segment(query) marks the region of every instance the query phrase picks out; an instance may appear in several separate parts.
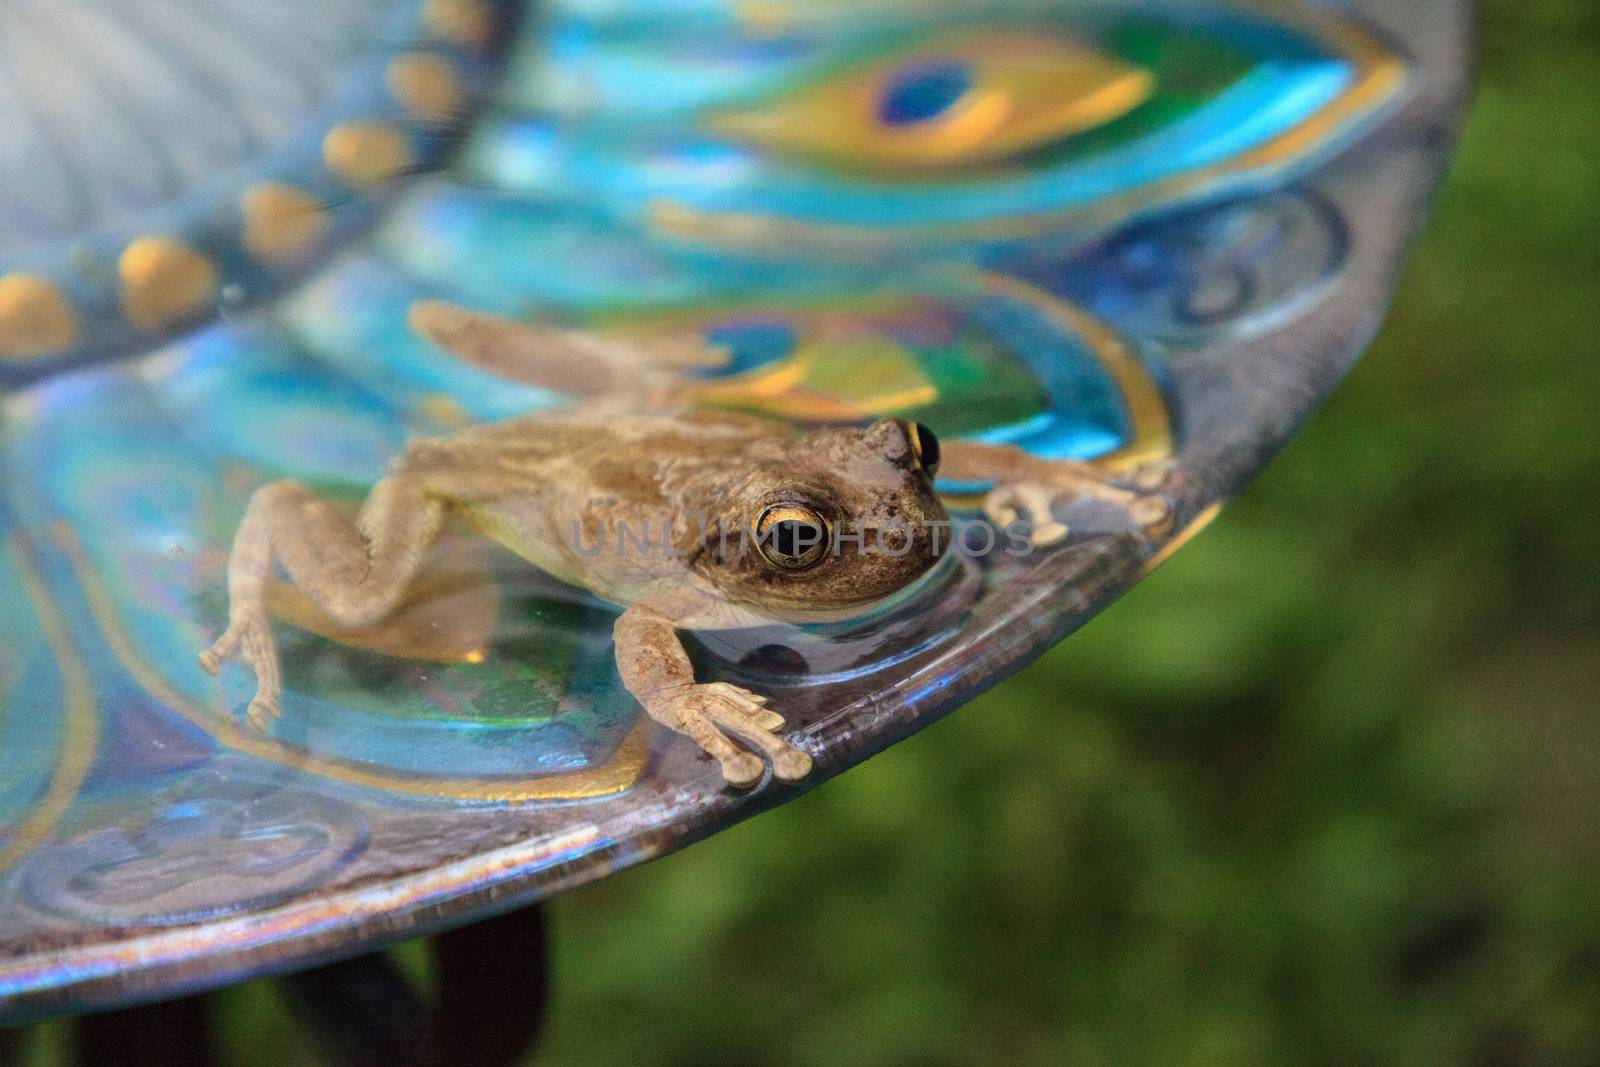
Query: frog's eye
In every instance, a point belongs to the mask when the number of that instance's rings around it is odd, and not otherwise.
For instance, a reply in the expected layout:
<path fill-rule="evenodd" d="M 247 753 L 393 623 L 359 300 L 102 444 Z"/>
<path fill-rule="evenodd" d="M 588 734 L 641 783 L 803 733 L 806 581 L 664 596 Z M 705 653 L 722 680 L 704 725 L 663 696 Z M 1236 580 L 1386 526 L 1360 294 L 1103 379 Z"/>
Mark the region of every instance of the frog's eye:
<path fill-rule="evenodd" d="M 926 471 L 930 478 L 936 476 L 940 462 L 940 446 L 937 438 L 927 426 L 919 422 L 912 425 L 909 430 L 909 437 L 913 452 L 921 468 Z"/>
<path fill-rule="evenodd" d="M 777 569 L 792 572 L 806 569 L 823 560 L 831 541 L 831 526 L 818 512 L 807 506 L 799 504 L 778 504 L 766 508 L 757 519 L 755 530 L 757 550 L 765 562 Z"/>

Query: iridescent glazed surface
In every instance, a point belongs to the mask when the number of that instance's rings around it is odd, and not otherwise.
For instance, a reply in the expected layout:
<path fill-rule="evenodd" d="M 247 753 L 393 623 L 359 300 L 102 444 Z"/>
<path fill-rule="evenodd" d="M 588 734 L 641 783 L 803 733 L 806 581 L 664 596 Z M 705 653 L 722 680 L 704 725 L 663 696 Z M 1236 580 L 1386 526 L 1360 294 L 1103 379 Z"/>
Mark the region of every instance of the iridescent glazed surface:
<path fill-rule="evenodd" d="M 1171 530 L 1153 535 L 1090 500 L 1063 503 L 1066 543 L 1020 556 L 991 550 L 975 513 L 958 550 L 905 598 L 854 622 L 704 632 L 689 642 L 697 674 L 773 695 L 823 780 L 944 713 L 1063 636 L 1175 546 L 1257 469 L 1355 356 L 1373 325 L 1454 125 L 1464 17 L 1455 4 L 1237 5 L 1016 1 L 941 6 L 568 0 L 535 12 L 473 0 L 349 0 L 267 17 L 261 5 L 68 1 L 10 6 L 0 17 L 0 79 L 22 102 L 0 144 L 0 377 L 12 384 L 0 415 L 0 1020 L 99 1006 L 298 965 L 539 896 L 683 845 L 796 792 L 773 781 L 737 794 L 693 745 L 658 730 L 623 688 L 610 654 L 614 609 L 481 541 L 451 530 L 396 617 L 362 634 L 331 633 L 287 591 L 274 602 L 286 670 L 283 717 L 266 733 L 243 722 L 253 682 L 241 668 L 211 679 L 194 657 L 224 626 L 227 546 L 255 487 L 293 477 L 330 499 L 356 502 L 408 440 L 562 404 L 561 395 L 471 369 L 406 329 L 406 308 L 422 297 L 641 339 L 698 334 L 730 357 L 698 384 L 705 402 L 816 426 L 903 417 L 951 438 L 1014 444 L 1039 457 L 1092 460 L 1112 479 L 1170 460 Z M 939 487 L 959 506 L 986 486 L 948 481 Z"/>

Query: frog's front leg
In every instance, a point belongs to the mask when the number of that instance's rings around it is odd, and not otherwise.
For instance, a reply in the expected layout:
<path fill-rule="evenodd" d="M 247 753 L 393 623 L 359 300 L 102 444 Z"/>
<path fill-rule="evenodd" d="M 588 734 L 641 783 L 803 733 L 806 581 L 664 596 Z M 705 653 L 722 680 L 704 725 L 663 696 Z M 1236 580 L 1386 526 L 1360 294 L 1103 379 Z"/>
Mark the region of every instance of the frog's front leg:
<path fill-rule="evenodd" d="M 1089 462 L 1042 459 L 1014 446 L 968 441 L 950 441 L 941 448 L 939 476 L 960 482 L 994 482 L 994 487 L 985 497 L 984 512 L 997 525 L 1005 528 L 1025 513 L 1030 521 L 1032 544 L 1042 547 L 1060 542 L 1068 535 L 1068 527 L 1054 518 L 1052 507 L 1057 501 L 1074 497 L 1092 497 L 1125 507 L 1132 519 L 1149 532 L 1159 532 L 1171 519 L 1170 505 L 1163 496 L 1139 488 L 1129 489 L 1112 484 L 1102 470 Z"/>
<path fill-rule="evenodd" d="M 787 782 L 803 779 L 812 769 L 811 757 L 790 745 L 774 732 L 785 723 L 782 717 L 765 706 L 765 698 L 728 683 L 696 684 L 690 663 L 670 619 L 648 608 L 630 607 L 618 619 L 614 630 L 617 664 L 626 688 L 638 699 L 652 719 L 691 738 L 720 763 L 726 782 L 736 787 L 749 787 L 762 777 L 762 761 L 731 743 L 726 735 L 732 735 L 760 749 L 770 757 L 776 777 Z"/>

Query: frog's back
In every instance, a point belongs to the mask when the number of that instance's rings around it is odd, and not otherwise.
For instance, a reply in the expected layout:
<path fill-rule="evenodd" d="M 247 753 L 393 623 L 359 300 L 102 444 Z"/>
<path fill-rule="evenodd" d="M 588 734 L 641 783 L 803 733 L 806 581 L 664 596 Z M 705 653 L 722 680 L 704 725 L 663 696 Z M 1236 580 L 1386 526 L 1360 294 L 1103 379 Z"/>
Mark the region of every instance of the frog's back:
<path fill-rule="evenodd" d="M 570 460 L 590 463 L 597 457 L 640 448 L 688 457 L 703 449 L 766 440 L 782 440 L 794 437 L 797 432 L 786 424 L 736 411 L 700 407 L 673 413 L 619 412 L 602 405 L 583 405 L 473 426 L 443 440 L 485 455 L 526 457 L 531 462 Z"/>
<path fill-rule="evenodd" d="M 638 585 L 657 578 L 652 558 L 623 559 L 617 550 L 624 534 L 661 540 L 674 522 L 703 508 L 729 479 L 740 477 L 755 456 L 779 449 L 796 432 L 784 424 L 732 411 L 700 409 L 674 414 L 622 414 L 575 407 L 474 427 L 447 439 L 415 442 L 407 455 L 426 465 L 472 470 L 472 480 L 492 490 L 458 502 L 459 509 L 478 529 L 548 573 L 613 600 L 629 600 Z"/>
<path fill-rule="evenodd" d="M 407 446 L 405 461 L 410 470 L 420 471 L 473 468 L 499 471 L 505 477 L 507 490 L 536 489 L 540 484 L 631 458 L 650 456 L 691 462 L 702 459 L 714 464 L 719 452 L 793 437 L 795 432 L 784 424 L 734 411 L 698 408 L 675 414 L 619 412 L 587 405 L 475 425 L 446 437 L 413 439 Z"/>

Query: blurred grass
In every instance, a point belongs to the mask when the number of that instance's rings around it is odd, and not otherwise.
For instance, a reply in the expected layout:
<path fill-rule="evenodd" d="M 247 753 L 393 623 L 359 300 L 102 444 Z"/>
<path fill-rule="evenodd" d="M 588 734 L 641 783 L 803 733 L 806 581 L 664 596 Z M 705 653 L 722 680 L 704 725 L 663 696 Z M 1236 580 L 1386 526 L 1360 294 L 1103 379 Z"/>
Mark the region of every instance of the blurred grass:
<path fill-rule="evenodd" d="M 1204 535 L 1082 632 L 979 701 L 811 795 L 677 855 L 570 893 L 553 903 L 556 976 L 542 1064 L 968 1064 L 1299 1062 L 1600 1063 L 1600 608 L 1596 516 L 1600 495 L 1600 252 L 1600 7 L 1587 0 L 1491 0 L 1482 6 L 1481 79 L 1454 173 L 1379 340 L 1342 388 L 1270 468 Z M 314 1063 L 312 1040 L 289 1021 L 269 982 L 226 990 L 226 1051 L 239 1064 Z"/>
<path fill-rule="evenodd" d="M 1273 465 L 1204 535 L 1083 631 L 986 697 L 809 796 L 673 857 L 569 894 L 554 903 L 557 976 L 543 1063 L 970 1064 L 974 1062 L 1600 1062 L 1600 596 L 1600 433 L 1600 8 L 1586 0 L 1493 1 L 1481 8 L 1481 69 L 1474 109 L 1449 183 L 1378 341 L 1342 388 Z"/>

